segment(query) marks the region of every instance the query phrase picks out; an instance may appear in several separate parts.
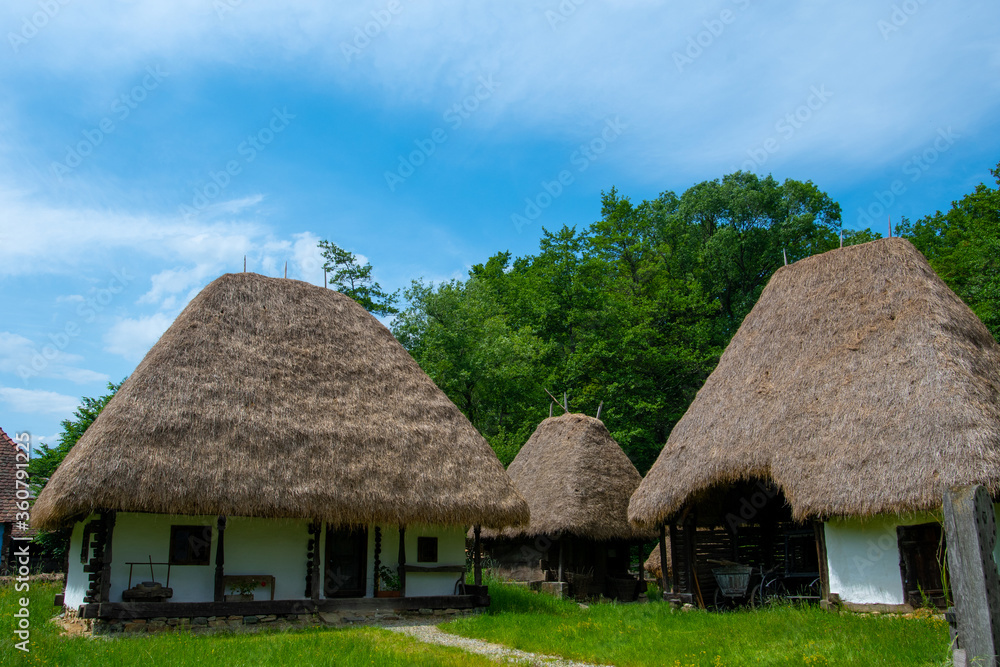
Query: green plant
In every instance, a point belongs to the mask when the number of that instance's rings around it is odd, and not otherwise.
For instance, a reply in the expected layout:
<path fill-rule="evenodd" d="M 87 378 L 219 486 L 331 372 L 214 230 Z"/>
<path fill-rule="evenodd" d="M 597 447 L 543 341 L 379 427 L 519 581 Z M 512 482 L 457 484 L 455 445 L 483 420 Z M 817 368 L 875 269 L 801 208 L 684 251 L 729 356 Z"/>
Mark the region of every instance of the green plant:
<path fill-rule="evenodd" d="M 258 582 L 254 580 L 241 580 L 230 584 L 229 588 L 234 592 L 232 593 L 245 596 L 252 595 L 258 586 Z"/>
<path fill-rule="evenodd" d="M 401 579 L 398 573 L 398 569 L 391 569 L 384 565 L 380 565 L 379 570 L 379 589 L 385 591 L 398 591 L 401 587 Z"/>

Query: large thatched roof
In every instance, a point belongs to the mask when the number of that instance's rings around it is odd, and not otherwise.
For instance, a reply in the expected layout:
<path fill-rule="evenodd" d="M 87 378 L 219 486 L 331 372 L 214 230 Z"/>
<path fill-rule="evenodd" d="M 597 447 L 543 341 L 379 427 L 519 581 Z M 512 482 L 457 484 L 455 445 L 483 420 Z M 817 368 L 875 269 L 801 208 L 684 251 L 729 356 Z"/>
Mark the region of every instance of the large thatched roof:
<path fill-rule="evenodd" d="M 581 414 L 567 414 L 543 420 L 507 469 L 522 496 L 528 501 L 531 517 L 530 525 L 496 531 L 484 531 L 484 538 L 569 534 L 599 540 L 614 539 L 644 539 L 652 536 L 648 531 L 636 529 L 629 524 L 627 514 L 629 498 L 641 481 L 639 473 L 600 420 Z"/>
<path fill-rule="evenodd" d="M 69 454 L 39 496 L 32 513 L 35 527 L 53 527 L 99 508 L 142 512 L 304 518 L 347 524 L 374 522 L 504 526 L 528 520 L 528 509 L 486 441 L 385 328 L 350 297 L 306 283 L 245 273 L 224 275 L 205 288 L 170 326 Z"/>
<path fill-rule="evenodd" d="M 629 519 L 647 526 L 666 520 L 691 496 L 715 484 L 756 477 L 771 479 L 780 486 L 796 518 L 893 513 L 940 507 L 943 489 L 952 484 L 982 483 L 995 493 L 1000 487 L 1000 347 L 970 309 L 938 277 L 921 254 L 908 241 L 890 238 L 815 256 L 778 270 L 741 326 L 696 399 L 673 430 L 661 454 L 630 502 Z"/>

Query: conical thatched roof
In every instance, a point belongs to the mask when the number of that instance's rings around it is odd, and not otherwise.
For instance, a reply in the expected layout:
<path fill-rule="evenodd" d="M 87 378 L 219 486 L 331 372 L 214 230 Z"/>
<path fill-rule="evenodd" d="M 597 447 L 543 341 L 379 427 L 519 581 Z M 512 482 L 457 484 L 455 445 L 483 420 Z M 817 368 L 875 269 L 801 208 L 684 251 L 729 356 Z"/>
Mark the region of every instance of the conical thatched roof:
<path fill-rule="evenodd" d="M 921 254 L 908 241 L 891 238 L 821 254 L 777 270 L 695 400 L 673 431 L 661 454 L 630 502 L 629 519 L 647 526 L 666 520 L 692 495 L 716 484 L 758 476 L 779 484 L 796 518 L 895 513 L 940 507 L 943 489 L 954 484 L 981 483 L 994 493 L 1000 488 L 1000 347 L 970 309 L 938 277 Z"/>
<path fill-rule="evenodd" d="M 39 496 L 32 513 L 35 527 L 53 527 L 100 508 L 140 512 L 304 518 L 349 525 L 373 522 L 503 526 L 527 521 L 528 509 L 486 441 L 383 326 L 351 298 L 307 283 L 243 273 L 223 275 L 198 294 L 150 351 L 69 454 Z"/>
<path fill-rule="evenodd" d="M 635 529 L 628 523 L 627 512 L 629 498 L 642 481 L 639 473 L 600 420 L 581 414 L 565 414 L 544 420 L 521 449 L 508 468 L 508 473 L 522 496 L 528 501 L 531 517 L 530 525 L 498 531 L 483 531 L 486 538 L 568 534 L 594 539 L 644 539 L 652 536 L 648 531 Z"/>
<path fill-rule="evenodd" d="M 651 552 L 644 564 L 643 569 L 658 580 L 662 578 L 660 550 L 658 543 Z M 672 566 L 672 555 L 669 538 L 665 541 L 666 551 L 666 565 L 668 569 L 668 579 L 670 575 Z"/>

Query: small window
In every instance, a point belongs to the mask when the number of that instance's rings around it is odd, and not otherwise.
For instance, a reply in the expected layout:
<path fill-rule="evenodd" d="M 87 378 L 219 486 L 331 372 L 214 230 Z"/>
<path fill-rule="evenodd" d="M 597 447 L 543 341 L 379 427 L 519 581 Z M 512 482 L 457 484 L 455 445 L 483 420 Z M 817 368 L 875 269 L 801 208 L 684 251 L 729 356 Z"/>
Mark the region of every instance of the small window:
<path fill-rule="evenodd" d="M 417 537 L 417 562 L 438 562 L 438 537 Z"/>
<path fill-rule="evenodd" d="M 208 565 L 211 551 L 212 529 L 211 525 L 176 525 L 171 527 L 169 561 L 170 565 Z"/>

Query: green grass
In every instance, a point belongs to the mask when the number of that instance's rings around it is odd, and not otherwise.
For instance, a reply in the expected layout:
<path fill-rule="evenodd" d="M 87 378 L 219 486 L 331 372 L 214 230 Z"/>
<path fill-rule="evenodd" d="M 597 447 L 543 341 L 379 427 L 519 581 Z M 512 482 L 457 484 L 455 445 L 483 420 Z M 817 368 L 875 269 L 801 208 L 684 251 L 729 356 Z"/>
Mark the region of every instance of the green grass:
<path fill-rule="evenodd" d="M 766 610 L 720 613 L 671 611 L 666 603 L 632 604 L 597 603 L 584 610 L 573 601 L 563 601 L 520 588 L 489 582 L 493 602 L 489 614 L 455 621 L 441 627 L 444 631 L 503 644 L 523 650 L 558 655 L 590 662 L 625 666 L 752 665 L 946 665 L 949 649 L 948 624 L 932 618 L 905 618 L 874 615 L 836 614 L 811 606 L 781 606 Z"/>
<path fill-rule="evenodd" d="M 19 607 L 18 599 L 23 596 L 8 585 L 0 586 L 0 665 L 116 666 L 121 665 L 155 667 L 166 665 L 173 667 L 219 665 L 258 667 L 273 665 L 374 665 L 386 667 L 496 665 L 483 658 L 454 649 L 428 645 L 385 630 L 364 627 L 347 629 L 316 628 L 283 632 L 264 632 L 253 634 L 196 635 L 189 633 L 173 633 L 112 639 L 59 636 L 59 627 L 48 621 L 56 611 L 51 602 L 60 586 L 32 583 L 30 593 L 31 651 L 27 655 L 14 647 L 14 614 Z"/>

